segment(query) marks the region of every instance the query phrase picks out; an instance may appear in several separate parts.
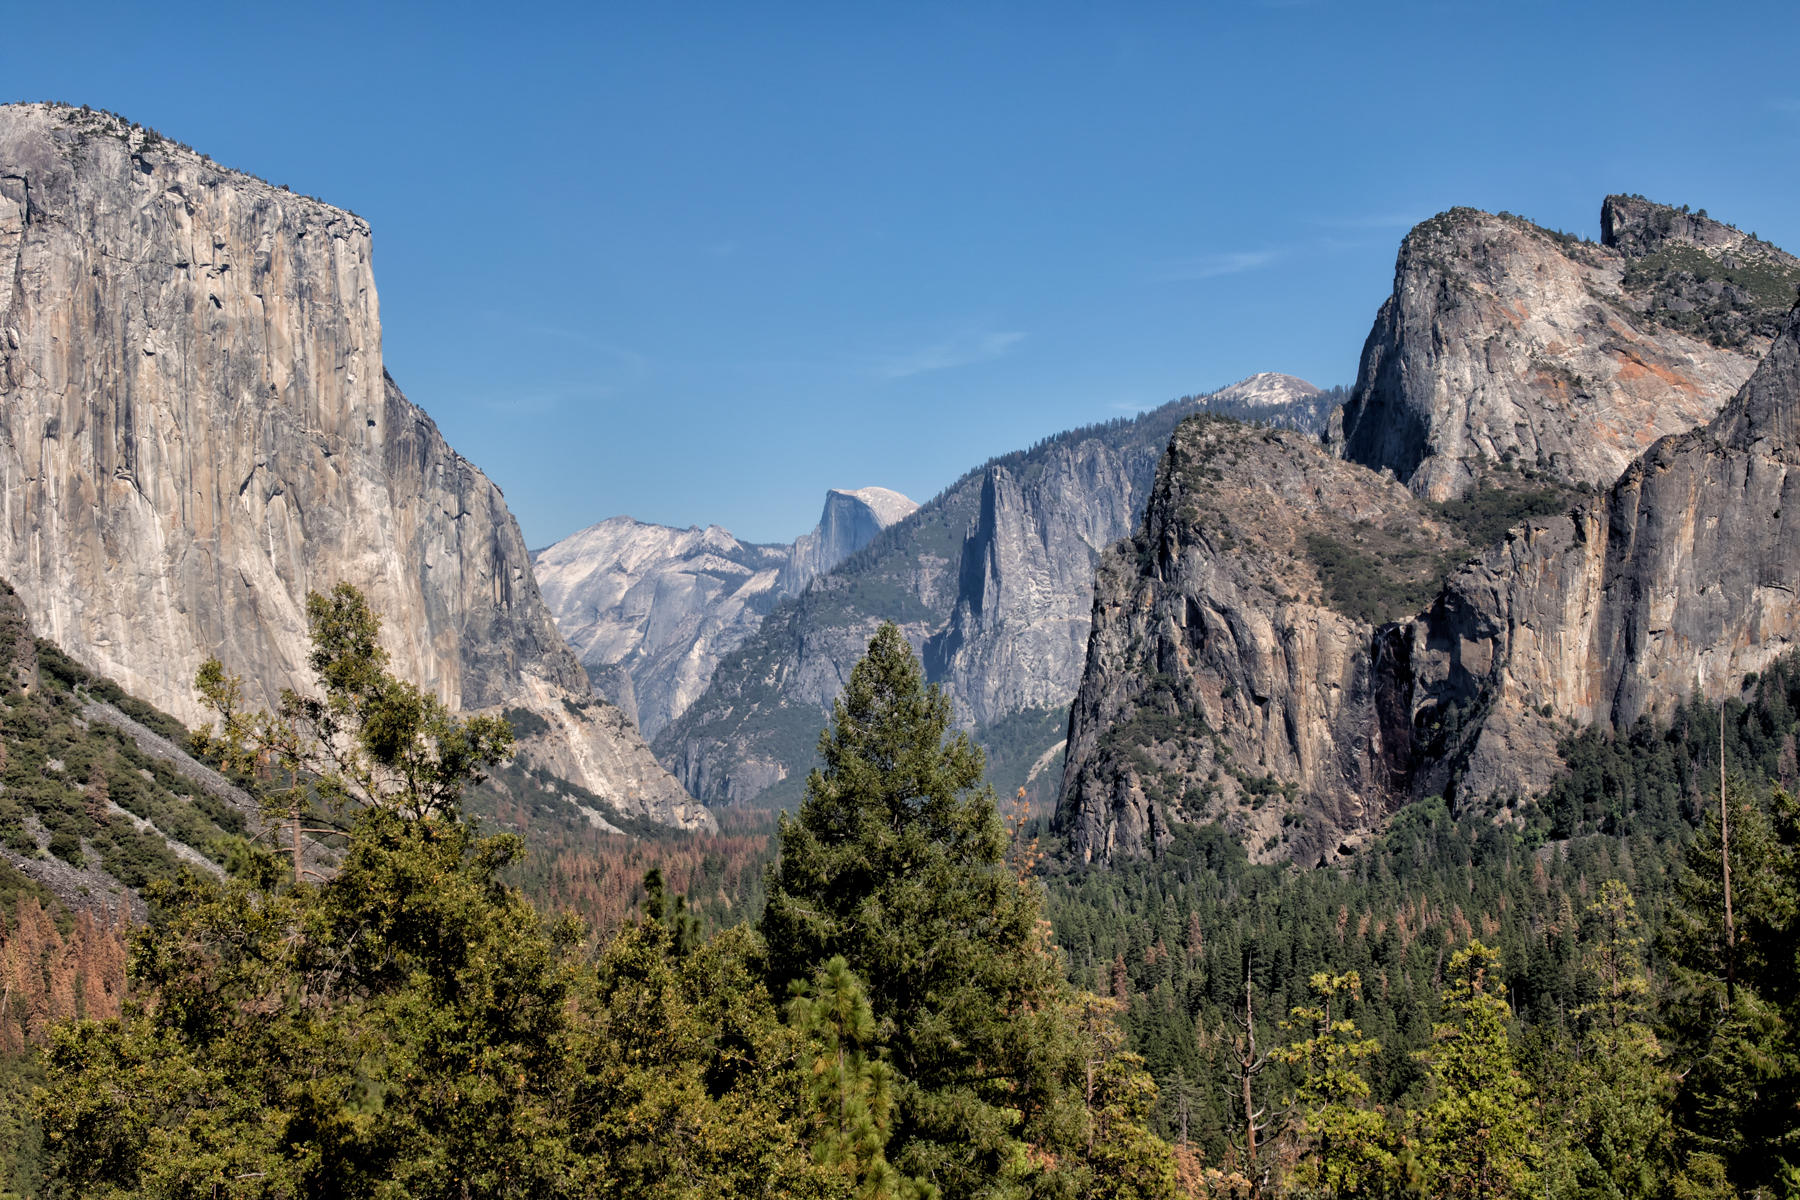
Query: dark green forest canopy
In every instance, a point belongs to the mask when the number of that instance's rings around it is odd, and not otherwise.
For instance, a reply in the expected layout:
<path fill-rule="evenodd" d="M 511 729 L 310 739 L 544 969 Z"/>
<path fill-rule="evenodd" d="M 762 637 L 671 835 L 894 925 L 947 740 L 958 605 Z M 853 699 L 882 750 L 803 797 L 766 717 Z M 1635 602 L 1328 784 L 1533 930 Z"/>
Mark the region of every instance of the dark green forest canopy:
<path fill-rule="evenodd" d="M 1792 1028 L 1794 919 L 1800 900 L 1800 819 L 1779 789 L 1795 784 L 1800 667 L 1786 659 L 1753 678 L 1722 709 L 1698 702 L 1616 736 L 1571 730 L 1560 748 L 1568 771 L 1511 825 L 1456 816 L 1441 799 L 1412 804 L 1346 864 L 1311 870 L 1256 864 L 1217 827 L 1185 826 L 1164 856 L 1095 872 L 1045 868 L 1040 902 L 1020 881 L 976 754 L 953 737 L 900 644 L 883 646 L 820 751 L 826 768 L 781 837 L 788 854 L 766 883 L 715 877 L 742 902 L 687 908 L 653 884 L 640 918 L 591 950 L 504 885 L 507 875 L 548 887 L 507 839 L 370 826 L 336 882 L 293 889 L 268 873 L 166 886 L 135 968 L 140 987 L 207 988 L 176 1007 L 206 1024 L 183 1032 L 130 1016 L 123 1037 L 87 1032 L 56 1051 L 51 1127 L 111 1154 L 144 1116 L 107 1107 L 106 1071 L 161 1069 L 211 1072 L 180 1125 L 204 1172 L 280 1159 L 270 1179 L 301 1179 L 274 1142 L 228 1151 L 236 1120 L 297 1119 L 298 1069 L 337 1080 L 307 1101 L 363 1112 L 360 1127 L 289 1126 L 295 1143 L 385 1162 L 416 1157 L 415 1194 L 449 1194 L 451 1145 L 476 1195 L 633 1183 L 646 1196 L 679 1176 L 721 1195 L 835 1194 L 876 1183 L 890 1195 L 960 1170 L 988 1180 L 1054 1177 L 1018 1161 L 1092 1128 L 1102 1149 L 1058 1159 L 1094 1178 L 1110 1163 L 1164 1164 L 1117 1194 L 1227 1195 L 1247 1163 L 1238 1092 L 1246 973 L 1265 1065 L 1251 1080 L 1256 1102 L 1275 1112 L 1254 1162 L 1269 1186 L 1315 1187 L 1327 1166 L 1384 1194 L 1723 1195 L 1782 1188 L 1800 1069 Z M 231 989 L 265 989 L 284 967 L 266 952 L 300 935 L 325 957 L 381 928 L 381 953 L 328 988 L 330 1016 L 296 1007 L 255 1028 L 229 1016 Z M 1020 1054 L 1044 1100 L 1013 1115 L 957 1082 L 956 1055 L 979 1045 L 983 1064 Z M 1739 954 L 1723 950 L 1716 782 L 1721 741 L 1731 775 Z M 991 1006 L 946 998 L 997 988 L 1058 1019 L 1029 1028 L 964 1024 Z M 45 1160 L 29 1124 L 0 1126 L 14 1188 L 42 1189 Z M 1458 1121 L 1494 1119 L 1510 1130 L 1507 1155 L 1461 1157 Z M 922 963 L 941 953 L 938 926 L 987 930 L 934 976 L 887 962 Z M 1067 1070 L 1098 1053 L 1106 1086 L 1075 1104 Z M 381 1030 L 391 1048 L 378 1060 L 335 1040 L 351 1028 Z M 446 1095 L 484 1097 L 453 1127 L 424 1115 Z M 4 1095 L 24 1098 L 42 1068 L 31 1058 L 9 1064 Z M 253 917 L 258 939 L 228 952 L 217 936 Z M 1648 1150 L 1629 1163 L 1604 1148 L 1628 1134 Z M 1493 1107 L 1471 1116 L 1445 1099 L 1462 1090 Z M 757 928 L 744 927 L 766 885 L 773 902 Z M 490 1090 L 504 1076 L 536 1080 L 525 1091 Z M 832 911 L 838 932 L 791 915 Z M 622 1115 L 595 1125 L 568 1106 Z M 947 1119 L 967 1144 L 931 1130 Z M 462 928 L 453 947 L 431 930 Z"/>

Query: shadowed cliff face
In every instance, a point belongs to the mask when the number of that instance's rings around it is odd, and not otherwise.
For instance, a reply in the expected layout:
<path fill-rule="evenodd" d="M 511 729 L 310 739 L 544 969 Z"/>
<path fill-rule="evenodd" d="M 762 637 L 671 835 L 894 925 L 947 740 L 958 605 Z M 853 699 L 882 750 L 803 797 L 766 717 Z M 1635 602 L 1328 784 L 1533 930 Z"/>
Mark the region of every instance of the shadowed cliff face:
<path fill-rule="evenodd" d="M 1287 857 L 1312 862 L 1333 852 L 1345 837 L 1378 821 L 1410 778 L 1410 730 L 1376 680 L 1402 671 L 1365 606 L 1403 607 L 1465 550 L 1455 531 L 1401 485 L 1331 456 L 1302 435 L 1195 417 L 1174 433 L 1138 536 L 1108 549 L 1099 566 L 1085 670 L 1074 704 L 1057 823 L 1080 862 L 1140 854 L 1166 840 L 1173 821 L 1222 821 L 1259 858 Z M 1357 574 L 1379 558 L 1388 574 L 1370 583 Z"/>
<path fill-rule="evenodd" d="M 1644 714 L 1661 715 L 1696 694 L 1724 695 L 1800 643 L 1800 309 L 1795 309 L 1744 387 L 1709 425 L 1656 442 L 1611 488 L 1560 513 L 1532 517 L 1449 576 L 1428 605 L 1415 591 L 1468 549 L 1443 522 L 1460 508 L 1421 501 L 1390 480 L 1266 434 L 1189 422 L 1176 432 L 1139 538 L 1109 550 L 1101 565 L 1086 669 L 1076 701 L 1057 823 L 1083 862 L 1152 852 L 1174 820 L 1224 820 L 1257 856 L 1317 861 L 1376 825 L 1395 804 L 1443 792 L 1461 807 L 1492 808 L 1540 794 L 1559 770 L 1558 737 L 1582 725 L 1622 731 Z M 1369 596 L 1391 596 L 1389 611 L 1377 611 Z"/>
<path fill-rule="evenodd" d="M 464 709 L 521 706 L 537 710 L 551 726 L 524 753 L 628 811 L 685 824 L 709 820 L 653 762 L 639 738 L 562 701 L 586 697 L 585 677 L 542 605 L 519 532 L 496 487 L 452 449 L 384 373 L 368 225 L 353 215 L 229 171 L 109 116 L 40 105 L 0 107 L 0 573 L 11 578 L 43 633 L 128 689 L 190 721 L 199 718 L 190 683 L 201 660 L 213 654 L 246 675 L 255 701 L 269 703 L 283 686 L 307 684 L 304 596 L 345 579 L 363 590 L 381 614 L 394 669 Z"/>
<path fill-rule="evenodd" d="M 1516 463 L 1576 484 L 1605 487 L 1658 438 L 1708 421 L 1752 372 L 1800 284 L 1800 261 L 1725 225 L 1632 197 L 1609 197 L 1603 210 L 1604 243 L 1598 246 L 1540 229 L 1518 218 L 1456 208 L 1416 227 L 1399 250 L 1393 294 L 1382 307 L 1364 349 L 1357 385 L 1328 441 L 1341 457 L 1396 476 L 1421 496 L 1438 501 L 1464 495 L 1498 462 Z"/>

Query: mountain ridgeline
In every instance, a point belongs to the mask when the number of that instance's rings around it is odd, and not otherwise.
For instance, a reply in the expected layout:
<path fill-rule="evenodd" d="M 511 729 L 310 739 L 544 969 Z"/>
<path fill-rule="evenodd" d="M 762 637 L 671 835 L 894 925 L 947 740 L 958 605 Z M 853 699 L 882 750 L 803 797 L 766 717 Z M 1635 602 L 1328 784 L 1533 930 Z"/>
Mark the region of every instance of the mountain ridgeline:
<path fill-rule="evenodd" d="M 681 530 L 618 517 L 593 525 L 533 555 L 533 562 L 546 604 L 583 663 L 598 692 L 630 713 L 646 737 L 652 737 L 687 708 L 706 685 L 721 657 L 736 648 L 780 599 L 799 594 L 814 577 L 829 571 L 919 506 L 905 496 L 885 488 L 829 491 L 818 526 L 788 546 L 746 544 L 718 526 Z"/>
<path fill-rule="evenodd" d="M 191 686 L 199 663 L 214 654 L 245 675 L 250 701 L 265 704 L 305 677 L 305 595 L 347 580 L 385 615 L 384 637 L 396 670 L 463 710 L 506 709 L 535 714 L 522 754 L 535 770 L 568 779 L 623 812 L 687 827 L 712 821 L 655 762 L 628 720 L 591 697 L 584 672 L 541 601 L 520 531 L 496 486 L 449 445 L 384 370 L 369 226 L 355 215 L 214 164 L 210 159 L 112 115 L 54 104 L 0 106 L 0 480 L 0 574 L 12 581 L 39 631 L 81 662 L 185 721 L 201 716 Z"/>
<path fill-rule="evenodd" d="M 1056 823 L 1079 861 L 1104 862 L 1169 845 L 1176 822 L 1220 822 L 1255 856 L 1315 863 L 1354 849 L 1401 804 L 1441 794 L 1463 811 L 1523 815 L 1563 769 L 1557 746 L 1575 730 L 1624 731 L 1696 697 L 1725 697 L 1792 647 L 1799 622 L 1790 476 L 1800 392 L 1800 315 L 1793 308 L 1794 260 L 1713 221 L 1616 196 L 1605 203 L 1606 246 L 1593 247 L 1508 219 L 1458 210 L 1420 226 L 1403 245 L 1395 288 L 1365 349 L 1363 374 L 1327 446 L 1191 419 L 1178 428 L 1138 536 L 1110 551 L 1100 567 L 1086 670 L 1076 704 Z M 1694 287 L 1747 276 L 1746 262 L 1779 278 L 1760 292 L 1724 282 L 1717 319 L 1694 325 Z M 1689 264 L 1654 286 L 1629 283 L 1647 253 Z M 1527 366 L 1577 355 L 1585 375 Z M 1655 431 L 1665 434 L 1609 476 L 1612 464 Z M 1491 437 L 1507 413 L 1507 440 Z"/>
<path fill-rule="evenodd" d="M 705 692 L 653 740 L 659 757 L 695 796 L 711 804 L 783 803 L 796 798 L 833 700 L 880 622 L 893 620 L 922 654 L 929 676 L 951 694 L 960 720 L 987 746 L 999 783 L 1054 789 L 1054 759 L 1065 730 L 1064 709 L 1077 688 L 1088 634 L 1094 564 L 1104 547 L 1129 533 L 1140 517 L 1169 435 L 1183 415 L 1216 407 L 1314 431 L 1323 427 L 1322 390 L 1288 376 L 1262 375 L 1209 395 L 1181 399 L 1142 415 L 1060 434 L 1031 448 L 992 460 L 969 473 L 768 614 L 738 648 L 721 659 Z"/>

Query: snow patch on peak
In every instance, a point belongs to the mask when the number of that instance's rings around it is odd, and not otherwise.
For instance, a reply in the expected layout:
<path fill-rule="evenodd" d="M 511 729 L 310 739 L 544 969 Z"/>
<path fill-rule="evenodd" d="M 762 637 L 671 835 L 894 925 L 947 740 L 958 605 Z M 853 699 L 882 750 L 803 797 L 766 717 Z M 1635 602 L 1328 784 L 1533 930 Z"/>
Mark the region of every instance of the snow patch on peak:
<path fill-rule="evenodd" d="M 1208 398 L 1215 402 L 1234 403 L 1252 407 L 1273 407 L 1321 395 L 1323 390 L 1305 380 L 1289 375 L 1273 372 L 1259 372 L 1219 390 Z"/>

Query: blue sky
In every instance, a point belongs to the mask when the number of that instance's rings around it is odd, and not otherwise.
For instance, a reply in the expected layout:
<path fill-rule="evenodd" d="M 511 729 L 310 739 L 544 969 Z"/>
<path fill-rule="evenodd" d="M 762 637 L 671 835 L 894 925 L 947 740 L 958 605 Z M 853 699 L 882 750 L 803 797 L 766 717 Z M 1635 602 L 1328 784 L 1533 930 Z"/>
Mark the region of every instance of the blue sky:
<path fill-rule="evenodd" d="M 17 5 L 0 46 L 0 99 L 58 99 L 113 109 L 234 165 L 356 211 L 373 223 L 388 368 L 457 446 L 502 485 L 533 546 L 618 512 L 677 525 L 717 522 L 750 539 L 788 540 L 813 524 L 826 487 L 881 484 L 923 500 L 989 455 L 1266 369 L 1348 383 L 1406 228 L 1453 204 L 1505 210 L 1595 237 L 1602 195 L 1624 190 L 1698 208 L 1800 250 L 1800 5 L 1358 4 L 1292 0 L 1259 4 L 730 4 L 345 6 Z"/>

